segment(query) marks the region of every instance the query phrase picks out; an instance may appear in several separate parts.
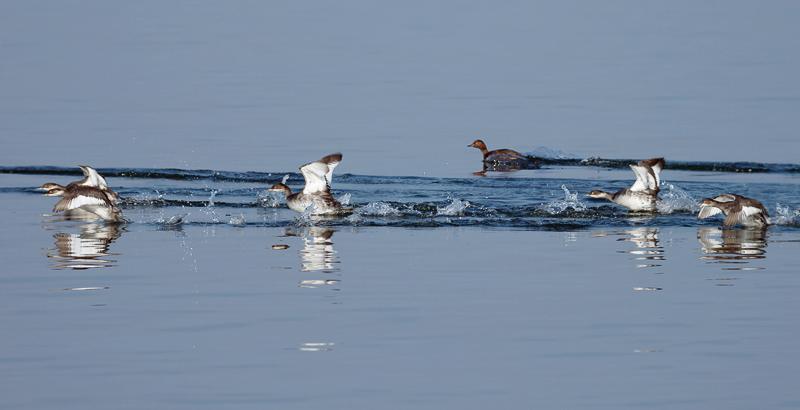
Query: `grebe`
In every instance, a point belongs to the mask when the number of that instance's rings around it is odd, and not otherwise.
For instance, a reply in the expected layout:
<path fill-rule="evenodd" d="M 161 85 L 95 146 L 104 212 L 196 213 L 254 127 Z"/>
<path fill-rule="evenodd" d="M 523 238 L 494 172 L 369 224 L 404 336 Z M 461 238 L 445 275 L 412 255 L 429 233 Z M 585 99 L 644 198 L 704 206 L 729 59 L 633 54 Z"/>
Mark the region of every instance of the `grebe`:
<path fill-rule="evenodd" d="M 654 159 L 643 160 L 634 165 L 629 165 L 636 176 L 636 180 L 630 188 L 624 188 L 614 193 L 606 192 L 599 190 L 593 190 L 587 196 L 597 199 L 606 199 L 617 204 L 625 207 L 632 211 L 645 212 L 651 212 L 656 211 L 656 202 L 658 198 L 658 193 L 660 189 L 660 173 L 665 166 L 665 162 L 663 158 L 652 158 Z"/>
<path fill-rule="evenodd" d="M 333 172 L 342 159 L 342 153 L 334 153 L 326 156 L 317 161 L 306 164 L 299 168 L 305 179 L 305 187 L 301 192 L 293 193 L 285 183 L 287 178 L 280 183 L 275 184 L 268 190 L 276 192 L 284 192 L 287 205 L 292 210 L 303 213 L 312 206 L 311 215 L 333 215 L 351 213 L 351 209 L 343 207 L 333 196 L 330 192 L 330 188 Z"/>
<path fill-rule="evenodd" d="M 63 212 L 69 216 L 78 217 L 94 216 L 108 222 L 124 222 L 121 211 L 116 205 L 119 200 L 119 196 L 109 188 L 104 178 L 91 167 L 82 165 L 80 167 L 84 174 L 84 178 L 64 186 L 54 183 L 45 183 L 39 188 L 46 191 L 45 196 L 59 196 L 64 197 L 56 203 L 53 209 L 54 212 Z"/>
<path fill-rule="evenodd" d="M 481 139 L 477 139 L 471 144 L 467 146 L 479 149 L 483 155 L 484 170 L 505 171 L 509 171 L 523 169 L 535 169 L 540 167 L 539 161 L 533 157 L 525 155 L 517 151 L 509 149 L 501 149 L 489 151 L 485 143 Z"/>
<path fill-rule="evenodd" d="M 53 183 L 45 183 L 38 189 L 48 192 L 54 189 L 60 188 L 64 190 L 71 187 L 78 186 L 86 186 L 98 188 L 106 192 L 114 204 L 120 201 L 119 195 L 108 187 L 106 180 L 94 168 L 84 165 L 79 165 L 85 177 L 81 180 L 72 182 L 65 187 L 59 184 Z"/>
<path fill-rule="evenodd" d="M 762 203 L 757 200 L 734 194 L 723 194 L 713 198 L 707 198 L 702 200 L 698 218 L 703 219 L 722 213 L 726 216 L 723 225 L 729 227 L 739 224 L 749 227 L 764 227 L 769 224 L 768 213 Z"/>

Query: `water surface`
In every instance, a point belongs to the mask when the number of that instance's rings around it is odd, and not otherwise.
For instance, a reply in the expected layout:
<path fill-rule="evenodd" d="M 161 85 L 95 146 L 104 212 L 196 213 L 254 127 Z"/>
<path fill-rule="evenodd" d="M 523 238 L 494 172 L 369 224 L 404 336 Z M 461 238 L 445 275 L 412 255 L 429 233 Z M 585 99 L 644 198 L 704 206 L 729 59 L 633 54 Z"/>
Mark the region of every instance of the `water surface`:
<path fill-rule="evenodd" d="M 217 408 L 468 408 L 540 406 L 546 408 L 793 408 L 800 402 L 792 381 L 800 362 L 796 347 L 798 298 L 798 189 L 793 176 L 765 174 L 765 183 L 739 183 L 737 174 L 665 171 L 664 215 L 631 215 L 604 203 L 587 202 L 583 195 L 591 186 L 624 186 L 631 171 L 564 169 L 565 174 L 595 173 L 596 179 L 546 177 L 551 170 L 486 177 L 432 178 L 343 175 L 334 180 L 335 193 L 356 207 L 356 215 L 345 219 L 315 220 L 293 213 L 264 191 L 269 183 L 241 180 L 109 177 L 109 184 L 126 197 L 121 206 L 131 223 L 121 226 L 66 220 L 48 211 L 54 201 L 32 189 L 46 180 L 68 182 L 75 175 L 0 175 L 0 198 L 8 211 L 0 251 L 6 266 L 0 278 L 3 312 L 0 322 L 10 335 L 0 341 L 0 391 L 9 407 L 46 408 Z M 697 221 L 692 211 L 697 198 L 711 191 L 738 191 L 763 199 L 778 224 L 766 230 L 720 230 L 720 220 Z M 282 172 L 263 177 L 281 179 Z"/>

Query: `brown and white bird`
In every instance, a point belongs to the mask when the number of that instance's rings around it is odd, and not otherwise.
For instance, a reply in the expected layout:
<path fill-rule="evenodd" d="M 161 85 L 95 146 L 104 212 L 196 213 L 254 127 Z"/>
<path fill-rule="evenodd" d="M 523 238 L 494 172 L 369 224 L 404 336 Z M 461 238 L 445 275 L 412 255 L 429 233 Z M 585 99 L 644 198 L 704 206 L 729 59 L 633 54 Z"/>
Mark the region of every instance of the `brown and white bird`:
<path fill-rule="evenodd" d="M 488 150 L 487 146 L 483 140 L 477 139 L 467 146 L 480 150 L 483 156 L 484 167 L 493 168 L 489 170 L 501 170 L 535 169 L 540 167 L 540 161 L 533 157 L 525 155 L 515 150 L 507 149 Z"/>
<path fill-rule="evenodd" d="M 663 158 L 652 158 L 654 159 L 642 160 L 635 164 L 630 165 L 637 179 L 630 188 L 624 188 L 614 193 L 597 190 L 591 191 L 587 196 L 597 199 L 606 199 L 617 204 L 625 207 L 632 211 L 643 212 L 652 212 L 656 211 L 656 205 L 660 188 L 660 174 L 665 166 L 665 162 Z"/>
<path fill-rule="evenodd" d="M 108 222 L 124 222 L 121 211 L 117 206 L 120 197 L 109 188 L 104 178 L 92 168 L 87 166 L 80 166 L 85 176 L 82 180 L 70 183 L 66 186 L 53 183 L 45 183 L 39 188 L 46 191 L 45 196 L 58 196 L 63 197 L 54 205 L 53 212 L 63 212 L 69 216 L 94 216 Z"/>
<path fill-rule="evenodd" d="M 725 215 L 724 226 L 728 227 L 740 224 L 747 227 L 764 227 L 770 224 L 768 212 L 762 203 L 757 200 L 734 194 L 723 194 L 713 198 L 707 198 L 702 200 L 698 218 L 704 219 L 721 213 Z"/>
<path fill-rule="evenodd" d="M 299 168 L 305 180 L 305 187 L 301 192 L 293 193 L 286 183 L 286 178 L 280 183 L 274 184 L 268 191 L 285 193 L 287 206 L 291 209 L 302 213 L 310 210 L 310 215 L 333 215 L 350 213 L 353 209 L 343 207 L 333 196 L 330 191 L 333 172 L 342 159 L 342 153 L 333 153 L 318 160 L 304 165 Z"/>
<path fill-rule="evenodd" d="M 75 186 L 84 186 L 95 187 L 107 192 L 114 204 L 118 203 L 120 198 L 118 194 L 109 188 L 105 178 L 100 175 L 94 168 L 84 165 L 78 165 L 84 174 L 84 178 L 78 181 L 72 182 L 65 187 L 59 184 L 53 183 L 45 183 L 38 189 L 48 192 L 55 189 L 59 189 L 66 190 Z M 47 195 L 51 197 L 55 195 Z"/>

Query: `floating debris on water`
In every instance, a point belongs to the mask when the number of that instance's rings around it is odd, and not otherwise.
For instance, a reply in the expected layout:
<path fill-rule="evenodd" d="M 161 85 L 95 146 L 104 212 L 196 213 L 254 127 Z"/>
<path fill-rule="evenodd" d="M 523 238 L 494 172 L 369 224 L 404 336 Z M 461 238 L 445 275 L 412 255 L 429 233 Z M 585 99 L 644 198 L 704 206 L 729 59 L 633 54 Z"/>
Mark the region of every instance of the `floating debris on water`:
<path fill-rule="evenodd" d="M 274 250 L 285 250 L 289 248 L 290 246 L 287 244 L 275 244 L 270 247 Z"/>

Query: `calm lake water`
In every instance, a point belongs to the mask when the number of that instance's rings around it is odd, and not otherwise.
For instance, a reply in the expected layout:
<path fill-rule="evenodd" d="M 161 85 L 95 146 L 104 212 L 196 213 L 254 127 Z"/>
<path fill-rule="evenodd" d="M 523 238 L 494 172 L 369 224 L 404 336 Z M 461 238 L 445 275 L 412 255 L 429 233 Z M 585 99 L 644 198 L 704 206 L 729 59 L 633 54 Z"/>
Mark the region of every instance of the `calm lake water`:
<path fill-rule="evenodd" d="M 209 1 L 8 1 L 0 2 L 0 201 L 6 214 L 0 228 L 0 393 L 2 408 L 58 409 L 249 408 L 309 409 L 664 408 L 719 409 L 800 408 L 798 330 L 800 225 L 799 52 L 800 1 L 589 1 L 427 2 Z M 508 147 L 553 157 L 624 159 L 663 156 L 667 158 L 658 216 L 634 215 L 584 196 L 592 189 L 616 190 L 632 183 L 626 160 L 601 167 L 552 164 L 538 170 L 480 176 L 479 152 L 465 145 L 482 136 L 491 149 Z M 95 165 L 124 199 L 121 206 L 130 223 L 120 226 L 66 220 L 50 212 L 55 201 L 34 190 L 43 183 L 75 181 L 78 164 Z M 303 186 L 296 167 L 337 150 L 345 155 L 332 184 L 335 195 L 355 208 L 353 216 L 325 221 L 299 216 L 264 189 L 288 174 L 293 189 Z M 775 224 L 767 230 L 719 230 L 720 219 L 696 220 L 698 200 L 727 191 L 762 199 Z"/>

